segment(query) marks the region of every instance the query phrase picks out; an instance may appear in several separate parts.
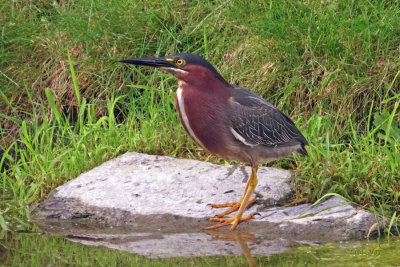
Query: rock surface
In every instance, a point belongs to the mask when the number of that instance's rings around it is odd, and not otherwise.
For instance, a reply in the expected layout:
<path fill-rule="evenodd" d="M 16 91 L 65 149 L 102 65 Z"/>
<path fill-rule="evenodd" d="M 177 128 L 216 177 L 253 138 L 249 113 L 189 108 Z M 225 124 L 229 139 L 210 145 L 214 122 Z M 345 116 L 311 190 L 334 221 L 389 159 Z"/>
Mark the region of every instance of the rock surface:
<path fill-rule="evenodd" d="M 369 229 L 377 220 L 373 214 L 353 207 L 337 197 L 333 197 L 314 206 L 307 204 L 284 208 L 276 206 L 284 204 L 292 194 L 290 183 L 291 174 L 287 171 L 263 167 L 258 170 L 259 183 L 256 189 L 257 202 L 247 210 L 245 214 L 258 213 L 255 220 L 239 224 L 238 231 L 231 232 L 224 229 L 212 234 L 201 231 L 202 228 L 212 224 L 207 220 L 222 211 L 210 207 L 208 203 L 224 203 L 238 201 L 243 191 L 251 168 L 242 166 L 222 166 L 193 160 L 179 159 L 162 156 L 154 156 L 136 153 L 128 153 L 103 164 L 54 190 L 48 200 L 34 211 L 34 217 L 44 230 L 69 235 L 72 240 L 88 244 L 104 245 L 148 256 L 161 257 L 184 256 L 199 256 L 237 254 L 241 249 L 229 242 L 211 241 L 209 237 L 224 233 L 237 242 L 241 239 L 239 235 L 252 236 L 254 240 L 250 243 L 258 244 L 252 253 L 265 255 L 281 252 L 291 246 L 293 242 L 330 242 L 365 238 Z M 203 241 L 208 242 L 208 246 L 201 245 Z"/>

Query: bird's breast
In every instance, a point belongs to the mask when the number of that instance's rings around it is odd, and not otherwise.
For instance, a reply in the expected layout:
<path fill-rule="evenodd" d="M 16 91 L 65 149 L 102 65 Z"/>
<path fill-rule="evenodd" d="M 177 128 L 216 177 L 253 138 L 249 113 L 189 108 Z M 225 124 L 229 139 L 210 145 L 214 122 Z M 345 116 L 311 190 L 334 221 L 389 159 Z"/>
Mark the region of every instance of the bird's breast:
<path fill-rule="evenodd" d="M 179 87 L 176 92 L 175 99 L 176 106 L 180 120 L 186 131 L 190 136 L 193 140 L 201 146 L 204 147 L 204 146 L 194 132 L 189 122 L 189 119 L 187 113 L 186 114 L 185 102 L 183 94 L 183 89 Z"/>
<path fill-rule="evenodd" d="M 184 128 L 191 138 L 204 149 L 214 154 L 221 155 L 226 149 L 227 143 L 229 136 L 229 130 L 225 124 L 225 112 L 222 106 L 224 102 L 216 96 L 211 96 L 206 92 L 202 92 L 198 90 L 187 88 L 183 88 L 179 87 L 176 92 L 175 101 L 180 120 Z"/>

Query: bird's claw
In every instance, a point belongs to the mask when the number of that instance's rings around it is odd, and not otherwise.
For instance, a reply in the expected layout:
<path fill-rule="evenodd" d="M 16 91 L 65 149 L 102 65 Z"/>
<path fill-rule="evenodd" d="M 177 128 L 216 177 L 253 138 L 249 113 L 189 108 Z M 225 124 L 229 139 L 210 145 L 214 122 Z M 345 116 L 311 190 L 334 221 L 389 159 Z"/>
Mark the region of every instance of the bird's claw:
<path fill-rule="evenodd" d="M 235 217 L 227 218 L 210 218 L 209 220 L 213 222 L 220 222 L 220 223 L 215 225 L 204 228 L 204 230 L 208 230 L 215 229 L 231 224 L 232 226 L 232 230 L 236 227 L 238 223 L 243 221 L 253 219 L 255 218 L 254 214 L 248 216 L 242 217 L 239 219 Z"/>

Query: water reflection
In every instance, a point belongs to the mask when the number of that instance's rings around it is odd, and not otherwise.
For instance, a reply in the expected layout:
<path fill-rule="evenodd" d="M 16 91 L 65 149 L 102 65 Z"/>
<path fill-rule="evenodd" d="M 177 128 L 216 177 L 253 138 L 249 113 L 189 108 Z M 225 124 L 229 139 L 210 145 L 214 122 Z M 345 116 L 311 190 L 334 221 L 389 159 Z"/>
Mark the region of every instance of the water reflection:
<path fill-rule="evenodd" d="M 283 252 L 299 245 L 296 241 L 288 239 L 282 236 L 276 236 L 276 234 L 262 235 L 239 231 L 231 231 L 222 229 L 197 232 L 185 232 L 185 228 L 180 232 L 176 232 L 160 230 L 150 231 L 139 231 L 131 227 L 102 227 L 98 225 L 88 226 L 89 225 L 82 226 L 75 223 L 70 225 L 53 223 L 42 228 L 45 232 L 58 235 L 66 236 L 68 240 L 81 243 L 87 245 L 100 245 L 148 257 L 157 258 L 186 257 L 221 256 L 238 255 L 244 255 L 248 261 L 250 266 L 256 266 L 254 260 L 251 255 L 266 256 Z"/>
<path fill-rule="evenodd" d="M 257 256 L 257 263 L 263 266 L 393 266 L 400 266 L 400 240 L 392 239 L 389 244 L 385 239 L 380 241 L 346 242 L 338 244 L 327 244 L 319 247 L 305 246 L 285 252 L 265 257 L 259 256 L 258 250 L 268 244 L 263 241 L 264 236 L 256 236 L 246 233 L 213 231 L 209 233 L 202 233 L 202 235 L 196 235 L 192 237 L 205 237 L 205 244 L 200 240 L 201 247 L 210 247 L 214 249 L 215 244 L 222 246 L 230 245 L 237 250 L 237 255 L 244 253 L 245 257 L 234 257 L 230 251 L 225 251 L 224 257 L 219 250 L 214 252 L 215 257 L 182 257 L 154 258 L 144 257 L 133 254 L 105 248 L 105 246 L 87 246 L 77 243 L 69 242 L 59 236 L 40 234 L 13 234 L 0 241 L 0 266 L 100 266 L 132 266 L 133 262 L 137 266 L 246 266 L 246 258 L 249 266 L 257 266 L 250 253 Z M 143 238 L 149 234 L 126 234 L 126 239 L 121 243 L 138 243 L 141 235 Z M 115 244 L 121 241 L 116 235 L 114 241 L 110 232 L 107 238 Z M 162 238 L 159 234 L 152 238 Z M 177 245 L 171 244 L 173 248 Z"/>
<path fill-rule="evenodd" d="M 254 234 L 243 232 L 236 231 L 232 231 L 226 232 L 228 231 L 210 230 L 206 230 L 205 232 L 213 237 L 212 238 L 211 240 L 227 241 L 231 241 L 239 243 L 241 249 L 243 253 L 243 254 L 247 260 L 250 267 L 254 267 L 258 266 L 254 258 L 252 257 L 251 252 L 247 244 L 249 242 L 256 244 L 257 244 L 257 240 Z"/>

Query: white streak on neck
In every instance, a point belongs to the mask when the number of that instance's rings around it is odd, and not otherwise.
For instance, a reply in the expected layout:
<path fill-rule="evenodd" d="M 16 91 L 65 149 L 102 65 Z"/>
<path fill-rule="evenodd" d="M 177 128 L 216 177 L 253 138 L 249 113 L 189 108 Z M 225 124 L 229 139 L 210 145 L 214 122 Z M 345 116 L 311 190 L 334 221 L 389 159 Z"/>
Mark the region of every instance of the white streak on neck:
<path fill-rule="evenodd" d="M 189 134 L 199 145 L 203 146 L 203 145 L 198 138 L 197 138 L 192 129 L 190 126 L 187 115 L 186 115 L 184 102 L 183 93 L 183 89 L 179 87 L 176 92 L 177 97 L 178 101 L 179 109 L 181 114 L 182 120 L 182 122 L 187 130 L 188 130 Z"/>

